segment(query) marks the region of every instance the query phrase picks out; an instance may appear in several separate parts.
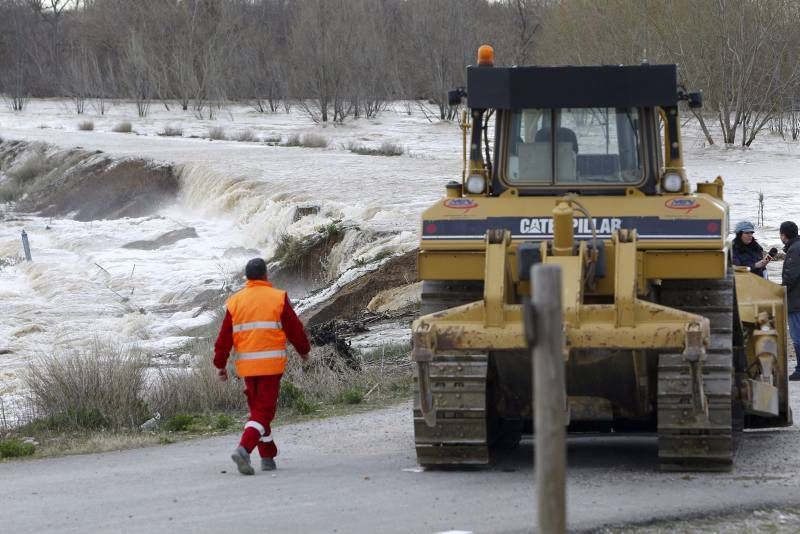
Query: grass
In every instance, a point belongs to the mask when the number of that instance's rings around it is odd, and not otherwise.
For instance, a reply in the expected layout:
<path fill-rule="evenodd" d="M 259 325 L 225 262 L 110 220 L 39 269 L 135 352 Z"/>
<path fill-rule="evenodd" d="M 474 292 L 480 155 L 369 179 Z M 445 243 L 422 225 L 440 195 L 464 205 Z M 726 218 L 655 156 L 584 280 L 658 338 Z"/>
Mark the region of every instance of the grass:
<path fill-rule="evenodd" d="M 113 132 L 120 133 L 132 133 L 132 126 L 131 122 L 127 121 L 123 121 L 115 125 L 112 129 Z"/>
<path fill-rule="evenodd" d="M 166 125 L 158 135 L 160 136 L 173 137 L 179 137 L 183 136 L 183 130 L 181 127 L 177 126 Z"/>
<path fill-rule="evenodd" d="M 24 374 L 24 381 L 29 391 L 32 415 L 39 423 L 53 429 L 108 429 L 135 428 L 151 416 L 142 393 L 145 388 L 145 376 L 148 363 L 143 356 L 132 350 L 96 342 L 84 352 L 68 353 L 55 353 L 35 359 Z"/>
<path fill-rule="evenodd" d="M 226 140 L 227 138 L 224 128 L 216 126 L 209 128 L 208 133 L 208 138 L 212 140 Z"/>
<path fill-rule="evenodd" d="M 301 239 L 285 233 L 280 235 L 277 246 L 271 261 L 279 261 L 290 264 L 295 260 L 292 259 L 299 256 L 303 249 L 303 243 Z"/>
<path fill-rule="evenodd" d="M 340 219 L 336 219 L 327 224 L 323 226 L 317 227 L 317 231 L 327 239 L 335 239 L 341 236 L 345 231 Z"/>
<path fill-rule="evenodd" d="M 241 384 L 234 380 L 223 382 L 218 380 L 216 370 L 204 359 L 188 369 L 163 369 L 159 371 L 147 397 L 148 402 L 164 419 L 183 414 L 197 414 L 213 412 L 240 412 L 246 409 L 246 403 L 242 391 Z"/>
<path fill-rule="evenodd" d="M 36 449 L 32 443 L 27 443 L 14 438 L 10 439 L 0 439 L 0 458 L 13 458 L 33 455 Z"/>
<path fill-rule="evenodd" d="M 257 137 L 251 129 L 246 129 L 237 133 L 234 137 L 235 140 L 241 142 L 254 142 L 259 141 Z"/>
<path fill-rule="evenodd" d="M 147 376 L 148 362 L 134 350 L 107 344 L 96 343 L 85 351 L 41 357 L 32 362 L 24 378 L 26 387 L 30 389 L 28 423 L 7 433 L 3 442 L 3 458 L 25 454 L 40 457 L 99 452 L 170 443 L 239 430 L 248 416 L 241 380 L 219 381 L 207 358 L 198 359 L 195 365 L 179 369 L 161 369 Z M 410 395 L 412 378 L 408 344 L 387 346 L 359 354 L 359 371 L 354 370 L 330 347 L 313 347 L 311 360 L 304 364 L 296 354 L 291 353 L 281 388 L 276 425 L 322 417 L 335 416 L 387 406 Z M 160 414 L 160 424 L 145 432 L 138 427 L 156 412 Z M 206 355 L 212 351 L 212 341 L 206 338 L 203 345 L 193 345 L 193 352 Z M 21 436 L 31 436 L 41 444 L 32 449 Z M 208 335 L 217 329 L 209 327 Z"/>
<path fill-rule="evenodd" d="M 78 123 L 78 130 L 83 131 L 90 131 L 94 130 L 94 125 L 93 121 L 86 120 Z"/>
<path fill-rule="evenodd" d="M 405 153 L 405 149 L 401 145 L 389 142 L 384 142 L 377 148 L 367 146 L 351 141 L 347 146 L 347 148 L 350 152 L 362 155 L 381 156 L 401 156 Z"/>
<path fill-rule="evenodd" d="M 295 134 L 291 134 L 287 139 L 282 146 L 291 147 L 320 148 L 327 148 L 329 144 L 329 140 L 323 136 L 315 134 L 307 134 L 303 135 Z"/>

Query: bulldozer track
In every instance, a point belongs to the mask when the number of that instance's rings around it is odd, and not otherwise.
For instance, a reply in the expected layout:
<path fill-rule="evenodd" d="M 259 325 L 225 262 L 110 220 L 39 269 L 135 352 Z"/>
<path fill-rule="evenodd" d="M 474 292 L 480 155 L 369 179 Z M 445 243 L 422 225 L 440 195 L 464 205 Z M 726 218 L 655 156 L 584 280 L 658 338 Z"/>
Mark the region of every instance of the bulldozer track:
<path fill-rule="evenodd" d="M 662 471 L 728 471 L 732 468 L 733 449 L 732 393 L 733 381 L 733 352 L 734 282 L 730 272 L 726 278 L 717 280 L 686 280 L 664 281 L 660 291 L 662 304 L 707 317 L 710 321 L 711 337 L 702 371 L 704 391 L 707 399 L 708 415 L 693 413 L 691 395 L 690 367 L 680 354 L 661 354 L 658 363 L 658 427 L 659 461 Z"/>
<path fill-rule="evenodd" d="M 454 353 L 450 354 L 437 354 L 431 364 L 431 386 L 436 412 L 436 422 L 434 428 L 426 425 L 419 407 L 419 394 L 415 391 L 414 421 L 415 441 L 418 461 L 422 466 L 441 466 L 484 465 L 489 463 L 489 457 L 486 397 L 488 354 L 477 354 Z"/>
<path fill-rule="evenodd" d="M 489 446 L 490 434 L 487 416 L 488 353 L 451 352 L 435 354 L 430 366 L 430 380 L 436 414 L 436 422 L 433 428 L 426 425 L 419 407 L 419 394 L 416 374 L 414 386 L 414 432 L 418 463 L 423 466 L 453 467 L 485 465 L 489 463 Z M 423 285 L 421 300 L 421 314 L 424 315 L 482 299 L 483 284 L 479 282 L 437 281 L 426 281 Z"/>

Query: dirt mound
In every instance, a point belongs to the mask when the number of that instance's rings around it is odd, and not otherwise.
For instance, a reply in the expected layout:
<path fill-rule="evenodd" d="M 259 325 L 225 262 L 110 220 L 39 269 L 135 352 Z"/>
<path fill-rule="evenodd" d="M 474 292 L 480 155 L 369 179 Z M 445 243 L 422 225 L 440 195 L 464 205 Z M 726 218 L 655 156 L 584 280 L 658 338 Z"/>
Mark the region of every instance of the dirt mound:
<path fill-rule="evenodd" d="M 417 250 L 409 252 L 390 258 L 374 270 L 364 274 L 340 288 L 333 297 L 302 312 L 301 319 L 310 327 L 327 321 L 357 317 L 366 309 L 368 304 L 376 295 L 384 290 L 404 286 L 416 279 L 416 268 Z"/>
<path fill-rule="evenodd" d="M 70 216 L 81 221 L 145 216 L 154 212 L 165 203 L 173 201 L 178 193 L 179 182 L 172 166 L 138 159 L 115 160 L 101 152 L 78 149 L 56 151 L 44 144 L 9 141 L 0 143 L 0 172 L 8 176 L 0 184 L 0 195 L 6 200 L 17 201 L 16 209 L 20 211 L 38 212 L 43 216 Z"/>
<path fill-rule="evenodd" d="M 168 232 L 152 240 L 139 240 L 128 243 L 121 248 L 143 250 L 154 250 L 177 243 L 182 240 L 199 237 L 194 227 L 189 227 Z"/>

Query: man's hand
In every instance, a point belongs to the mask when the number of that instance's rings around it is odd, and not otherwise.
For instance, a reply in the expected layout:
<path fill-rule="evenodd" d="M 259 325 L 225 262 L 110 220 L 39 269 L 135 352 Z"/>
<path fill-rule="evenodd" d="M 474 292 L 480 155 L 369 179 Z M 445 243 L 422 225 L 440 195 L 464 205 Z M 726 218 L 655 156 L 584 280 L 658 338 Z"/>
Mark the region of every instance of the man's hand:
<path fill-rule="evenodd" d="M 228 375 L 227 368 L 221 368 L 223 369 L 218 369 L 218 370 L 217 374 L 220 381 L 224 382 L 228 380 Z"/>

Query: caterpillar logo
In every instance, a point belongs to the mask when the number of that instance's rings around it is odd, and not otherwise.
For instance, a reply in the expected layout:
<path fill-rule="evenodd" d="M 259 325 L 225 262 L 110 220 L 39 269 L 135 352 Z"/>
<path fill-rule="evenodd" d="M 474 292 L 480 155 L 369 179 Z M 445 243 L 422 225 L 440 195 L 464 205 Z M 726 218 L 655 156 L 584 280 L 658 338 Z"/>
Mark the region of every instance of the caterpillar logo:
<path fill-rule="evenodd" d="M 553 234 L 553 218 L 522 218 L 520 221 L 520 233 L 528 235 L 538 235 L 549 236 Z M 614 231 L 622 228 L 622 219 L 616 218 L 594 218 L 593 220 L 596 227 L 597 234 L 606 236 L 610 236 Z M 585 218 L 575 218 L 573 221 L 573 230 L 575 235 L 590 235 L 592 232 L 592 225 L 589 219 Z"/>

